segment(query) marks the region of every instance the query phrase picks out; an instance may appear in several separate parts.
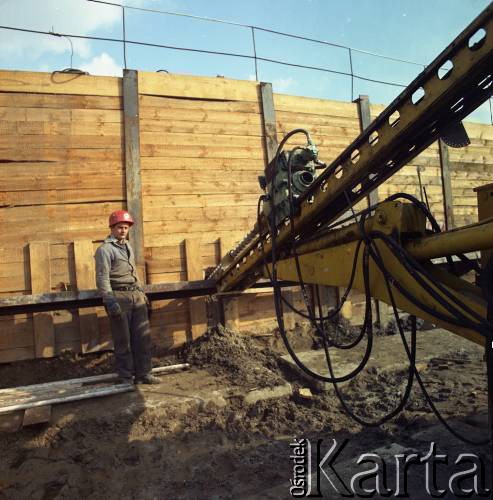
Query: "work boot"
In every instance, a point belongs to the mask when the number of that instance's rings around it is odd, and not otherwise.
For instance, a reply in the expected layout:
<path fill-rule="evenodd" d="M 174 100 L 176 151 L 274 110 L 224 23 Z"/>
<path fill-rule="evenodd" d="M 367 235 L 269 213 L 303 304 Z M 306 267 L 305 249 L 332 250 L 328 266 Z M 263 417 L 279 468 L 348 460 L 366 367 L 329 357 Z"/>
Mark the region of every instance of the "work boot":
<path fill-rule="evenodd" d="M 157 377 L 151 374 L 147 374 L 147 375 L 135 379 L 135 384 L 146 384 L 153 385 L 160 384 L 161 380 Z"/>

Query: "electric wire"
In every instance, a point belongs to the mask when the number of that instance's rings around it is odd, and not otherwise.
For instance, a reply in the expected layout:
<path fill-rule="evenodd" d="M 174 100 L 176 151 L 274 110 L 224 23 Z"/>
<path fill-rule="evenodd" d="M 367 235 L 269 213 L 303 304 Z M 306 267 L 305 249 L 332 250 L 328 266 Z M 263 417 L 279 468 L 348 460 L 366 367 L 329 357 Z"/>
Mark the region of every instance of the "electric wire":
<path fill-rule="evenodd" d="M 86 0 L 95 3 L 104 4 L 139 11 L 175 16 L 189 18 L 204 21 L 230 25 L 240 27 L 253 29 L 282 36 L 330 46 L 337 48 L 346 49 L 363 54 L 396 62 L 404 63 L 421 67 L 425 67 L 424 64 L 416 62 L 384 55 L 361 49 L 351 47 L 326 41 L 274 30 L 258 26 L 223 20 L 220 19 L 162 10 L 139 7 L 109 2 L 102 0 Z"/>
<path fill-rule="evenodd" d="M 85 35 L 80 35 L 59 33 L 0 25 L 0 29 L 10 30 L 20 32 L 56 36 L 62 36 L 88 40 L 101 41 L 150 47 L 189 52 L 240 58 L 267 62 L 290 67 L 295 67 L 351 77 L 352 76 L 356 79 L 389 86 L 405 88 L 406 85 L 394 82 L 374 79 L 346 72 L 321 67 L 290 63 L 285 61 L 274 59 L 260 57 L 253 55 L 193 48 L 147 42 L 125 39 Z"/>
<path fill-rule="evenodd" d="M 310 321 L 322 338 L 325 356 L 330 377 L 317 374 L 316 379 L 332 382 L 340 403 L 349 416 L 362 425 L 367 426 L 377 426 L 391 419 L 404 409 L 409 399 L 414 380 L 416 380 L 429 407 L 441 424 L 458 439 L 473 445 L 485 445 L 489 440 L 476 441 L 463 436 L 450 426 L 432 400 L 416 367 L 416 317 L 411 315 L 411 348 L 408 343 L 401 324 L 392 286 L 420 309 L 450 323 L 471 328 L 490 340 L 492 325 L 460 300 L 437 280 L 417 261 L 391 237 L 379 231 L 365 231 L 365 218 L 371 207 L 365 210 L 363 214 L 356 214 L 348 195 L 344 193 L 353 218 L 360 228 L 361 238 L 356 248 L 350 282 L 352 286 L 361 244 L 363 244 L 362 270 L 365 295 L 365 315 L 361 335 L 367 334 L 368 340 L 365 355 L 351 378 L 348 373 L 343 377 L 336 377 L 332 365 L 327 337 L 323 321 L 324 317 L 318 287 L 316 293 L 318 308 L 318 318 L 314 313 L 309 303 L 306 291 L 302 294 Z M 369 285 L 369 267 L 370 257 L 382 273 L 398 329 L 409 363 L 407 381 L 403 396 L 393 410 L 374 421 L 369 421 L 357 415 L 348 405 L 338 386 L 342 379 L 346 381 L 356 377 L 365 367 L 372 344 L 372 326 L 371 293 Z M 277 251 L 276 242 L 278 233 L 275 215 L 275 207 L 272 203 L 270 218 L 271 260 L 272 273 L 269 271 L 262 237 L 260 241 L 264 265 L 274 290 L 274 300 L 280 335 L 288 351 L 297 365 L 309 375 L 314 373 L 311 369 L 303 365 L 290 345 L 284 325 L 282 294 L 277 276 Z M 379 247 L 375 243 L 376 239 L 381 241 L 394 257 L 399 260 L 415 281 L 439 303 L 450 316 L 430 308 L 402 287 L 399 282 L 388 270 L 380 253 Z M 295 268 L 303 291 L 304 283 L 296 247 L 297 245 L 294 216 L 294 203 L 291 185 L 292 176 L 290 159 L 294 149 L 288 157 L 288 181 L 289 215 L 291 230 L 291 254 L 295 261 Z M 398 193 L 386 199 L 390 201 L 400 198 L 406 198 L 422 210 L 431 225 L 433 232 L 440 232 L 440 227 L 426 205 L 407 193 Z M 274 165 L 278 163 L 280 151 L 289 138 L 296 133 L 304 133 L 309 140 L 309 135 L 304 129 L 296 129 L 283 138 L 276 153 Z M 256 215 L 260 222 L 260 198 Z"/>

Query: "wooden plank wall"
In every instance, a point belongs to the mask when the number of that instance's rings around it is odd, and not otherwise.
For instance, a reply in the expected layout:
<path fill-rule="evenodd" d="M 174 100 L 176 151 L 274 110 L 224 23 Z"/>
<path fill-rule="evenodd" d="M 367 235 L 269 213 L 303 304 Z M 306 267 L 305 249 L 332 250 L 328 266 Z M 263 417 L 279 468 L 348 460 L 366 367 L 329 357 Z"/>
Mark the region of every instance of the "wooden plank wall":
<path fill-rule="evenodd" d="M 83 240 L 91 247 L 107 235 L 106 221 L 109 212 L 125 205 L 122 142 L 121 80 L 113 78 L 37 73 L 2 71 L 0 75 L 0 220 L 2 227 L 0 242 L 0 293 L 6 295 L 72 289 L 77 286 L 73 240 Z M 0 317 L 0 362 L 59 354 L 63 349 L 82 350 L 79 320 L 78 311 L 61 311 L 49 314 Z M 36 257 L 38 252 L 29 251 L 29 243 L 45 241 L 47 261 L 41 264 Z M 108 346 L 107 321 L 100 309 L 97 313 L 102 333 L 100 347 Z M 47 345 L 39 344 L 45 338 Z"/>
<path fill-rule="evenodd" d="M 52 290 L 72 289 L 90 283 L 92 270 L 83 261 L 107 234 L 106 218 L 112 210 L 126 207 L 122 86 L 122 78 L 0 71 L 0 220 L 3 229 L 0 239 L 0 293 L 9 295 L 32 293 L 34 263 L 29 243 L 48 242 L 49 266 L 43 270 Z M 138 90 L 144 242 L 147 283 L 168 282 L 203 276 L 207 268 L 215 266 L 221 258 L 221 242 L 228 247 L 240 240 L 255 222 L 257 200 L 260 193 L 257 178 L 263 171 L 266 160 L 259 83 L 246 81 L 138 72 Z M 308 129 L 320 149 L 320 158 L 328 164 L 360 133 L 357 104 L 273 94 L 278 140 L 288 131 L 301 127 Z M 461 150 L 449 150 L 456 223 L 474 222 L 477 213 L 472 188 L 492 180 L 491 126 L 467 125 L 473 145 Z M 100 308 L 83 312 L 57 312 L 52 314 L 55 355 L 67 348 L 80 352 L 110 347 L 108 321 Z M 166 346 L 176 345 L 199 335 L 204 323 L 203 304 L 182 299 L 153 303 L 154 314 L 151 325 L 155 343 Z M 435 144 L 379 189 L 380 200 L 401 189 L 420 196 L 416 173 L 418 166 L 432 208 L 440 223 L 444 222 L 438 149 Z M 31 314 L 0 318 L 0 362 L 35 357 L 36 348 L 35 321 Z M 276 326 L 270 292 L 244 294 L 237 302 L 240 328 L 251 331 Z M 361 300 L 355 295 L 345 312 L 357 322 L 361 312 Z M 305 143 L 301 135 L 289 141 L 292 146 Z M 372 105 L 372 113 L 375 117 L 384 107 Z"/>
<path fill-rule="evenodd" d="M 154 283 L 187 279 L 186 238 L 199 243 L 202 275 L 206 268 L 215 266 L 220 258 L 219 239 L 226 238 L 233 244 L 241 239 L 255 223 L 257 202 L 260 191 L 257 178 L 263 171 L 265 159 L 259 89 L 258 83 L 212 78 L 180 77 L 152 73 L 139 73 L 141 149 L 144 230 L 148 283 Z M 174 311 L 174 338 L 186 340 L 189 329 L 190 314 L 187 301 L 169 301 L 165 315 Z M 242 303 L 252 301 L 249 297 L 240 299 Z"/>

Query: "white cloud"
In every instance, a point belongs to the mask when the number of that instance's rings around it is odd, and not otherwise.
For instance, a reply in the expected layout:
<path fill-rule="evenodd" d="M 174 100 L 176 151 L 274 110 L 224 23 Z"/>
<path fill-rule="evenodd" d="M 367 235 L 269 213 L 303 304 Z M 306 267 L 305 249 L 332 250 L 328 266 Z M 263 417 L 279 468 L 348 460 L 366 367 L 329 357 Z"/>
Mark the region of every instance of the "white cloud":
<path fill-rule="evenodd" d="M 44 31 L 50 31 L 85 35 L 101 28 L 108 28 L 121 20 L 121 12 L 118 8 L 102 4 L 91 4 L 85 0 L 2 0 L 0 4 L 2 15 L 2 24 L 22 28 Z M 0 30 L 0 44 L 2 48 L 2 58 L 8 59 L 24 57 L 30 60 L 37 60 L 45 53 L 63 54 L 71 52 L 70 43 L 67 38 L 18 32 L 7 30 Z M 90 57 L 91 51 L 90 42 L 86 40 L 72 39 L 74 54 L 84 58 Z"/>
<path fill-rule="evenodd" d="M 88 72 L 92 75 L 113 76 L 122 77 L 122 67 L 117 64 L 112 57 L 105 52 L 104 52 L 99 55 L 92 58 L 88 63 L 81 65 L 80 69 Z"/>
<path fill-rule="evenodd" d="M 279 92 L 284 92 L 295 87 L 296 87 L 297 83 L 292 77 L 288 77 L 286 78 L 278 78 L 273 81 L 273 87 L 274 91 Z"/>
<path fill-rule="evenodd" d="M 46 32 L 63 33 L 78 35 L 97 35 L 121 38 L 122 9 L 118 6 L 107 5 L 83 0 L 0 0 L 1 24 L 13 27 Z M 56 68 L 72 66 L 85 69 L 93 74 L 121 75 L 121 68 L 103 48 L 98 42 L 81 39 L 0 29 L 0 67 L 19 68 L 38 71 L 42 68 Z M 157 8 L 164 10 L 178 10 L 175 0 L 125 0 L 111 0 L 115 3 L 123 3 L 129 6 Z M 73 46 L 74 58 L 72 65 L 70 59 Z"/>

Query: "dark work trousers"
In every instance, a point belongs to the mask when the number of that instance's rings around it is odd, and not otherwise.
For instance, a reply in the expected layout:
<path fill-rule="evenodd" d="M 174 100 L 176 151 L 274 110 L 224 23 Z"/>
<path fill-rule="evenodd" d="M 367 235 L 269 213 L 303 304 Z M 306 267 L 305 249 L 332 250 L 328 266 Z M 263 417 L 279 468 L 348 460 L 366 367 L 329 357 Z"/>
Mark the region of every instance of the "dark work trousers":
<path fill-rule="evenodd" d="M 137 291 L 113 291 L 116 299 L 122 310 L 122 314 L 117 316 L 109 316 L 111 329 L 114 345 L 115 362 L 118 375 L 123 378 L 130 378 L 134 375 L 138 378 L 145 376 L 151 371 L 150 330 L 146 300 L 144 293 Z"/>

